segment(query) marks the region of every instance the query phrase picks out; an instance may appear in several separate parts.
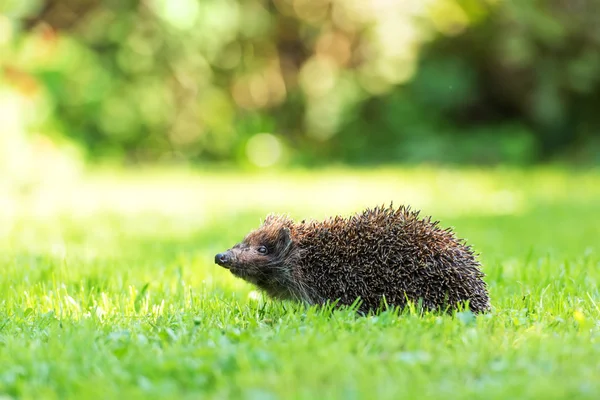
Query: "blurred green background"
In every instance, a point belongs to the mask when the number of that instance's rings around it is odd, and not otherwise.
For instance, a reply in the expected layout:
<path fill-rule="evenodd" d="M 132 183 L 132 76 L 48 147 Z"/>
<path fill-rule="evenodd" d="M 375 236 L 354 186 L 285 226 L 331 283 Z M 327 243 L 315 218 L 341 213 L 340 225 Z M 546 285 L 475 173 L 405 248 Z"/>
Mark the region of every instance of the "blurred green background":
<path fill-rule="evenodd" d="M 216 164 L 245 167 L 396 164 L 499 164 L 526 165 L 551 162 L 590 165 L 600 162 L 600 2 L 593 0 L 427 0 L 33 0 L 0 0 L 0 173 L 16 176 L 34 168 L 71 170 L 73 163 L 94 162 L 124 164 Z"/>

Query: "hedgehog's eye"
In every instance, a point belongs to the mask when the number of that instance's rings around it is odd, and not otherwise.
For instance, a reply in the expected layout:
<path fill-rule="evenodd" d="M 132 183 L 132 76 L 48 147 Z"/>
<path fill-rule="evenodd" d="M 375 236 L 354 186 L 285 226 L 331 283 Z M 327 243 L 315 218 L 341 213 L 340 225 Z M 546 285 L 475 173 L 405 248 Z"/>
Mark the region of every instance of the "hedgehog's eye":
<path fill-rule="evenodd" d="M 257 251 L 261 254 L 266 255 L 268 252 L 268 250 L 266 246 L 262 246 L 258 247 Z"/>

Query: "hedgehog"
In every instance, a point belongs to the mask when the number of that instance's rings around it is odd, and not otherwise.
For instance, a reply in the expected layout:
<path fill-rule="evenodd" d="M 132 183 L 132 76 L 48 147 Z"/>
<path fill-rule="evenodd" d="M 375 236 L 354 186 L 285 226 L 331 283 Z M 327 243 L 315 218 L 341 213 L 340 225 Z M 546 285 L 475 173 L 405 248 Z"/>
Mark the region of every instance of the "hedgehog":
<path fill-rule="evenodd" d="M 457 238 L 451 228 L 444 229 L 429 217 L 419 217 L 420 212 L 405 206 L 395 208 L 391 205 L 371 208 L 348 217 L 336 216 L 322 221 L 310 220 L 297 223 L 285 215 L 269 214 L 260 227 L 248 234 L 242 242 L 215 256 L 215 263 L 227 269 L 234 275 L 253 284 L 275 299 L 296 300 L 312 305 L 334 304 L 338 306 L 356 306 L 361 313 L 375 312 L 389 306 L 403 309 L 410 303 L 423 310 L 449 312 L 468 308 L 475 314 L 485 313 L 491 308 L 484 274 L 473 250 L 464 240 Z"/>

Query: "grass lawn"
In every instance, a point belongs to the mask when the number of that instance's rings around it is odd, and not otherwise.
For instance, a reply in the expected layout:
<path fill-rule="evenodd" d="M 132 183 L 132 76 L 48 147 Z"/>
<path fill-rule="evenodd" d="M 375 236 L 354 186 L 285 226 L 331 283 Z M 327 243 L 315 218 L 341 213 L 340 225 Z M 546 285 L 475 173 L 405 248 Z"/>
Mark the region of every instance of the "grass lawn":
<path fill-rule="evenodd" d="M 364 171 L 284 172 L 265 175 L 150 171 L 134 173 L 94 173 L 78 184 L 48 185 L 19 194 L 0 193 L 0 399 L 132 398 L 353 399 L 357 398 L 514 399 L 600 398 L 600 172 L 569 172 L 557 169 L 519 170 L 441 170 L 423 168 Z M 273 302 L 213 263 L 214 254 L 236 243 L 269 212 L 287 212 L 295 218 L 323 217 L 335 213 L 346 214 L 393 200 L 395 204 L 407 203 L 453 228 L 480 252 L 495 311 L 477 319 L 466 313 L 451 316 L 384 313 L 362 318 L 344 310 L 332 313 L 291 303 Z"/>

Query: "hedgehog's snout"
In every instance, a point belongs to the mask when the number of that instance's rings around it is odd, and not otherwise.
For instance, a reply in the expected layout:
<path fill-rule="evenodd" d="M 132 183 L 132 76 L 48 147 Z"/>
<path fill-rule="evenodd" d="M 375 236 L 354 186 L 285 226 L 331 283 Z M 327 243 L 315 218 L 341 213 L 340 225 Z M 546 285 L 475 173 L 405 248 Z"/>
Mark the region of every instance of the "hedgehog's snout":
<path fill-rule="evenodd" d="M 232 259 L 229 251 L 225 252 L 216 254 L 215 259 L 215 263 L 223 267 L 228 268 L 230 266 Z"/>

